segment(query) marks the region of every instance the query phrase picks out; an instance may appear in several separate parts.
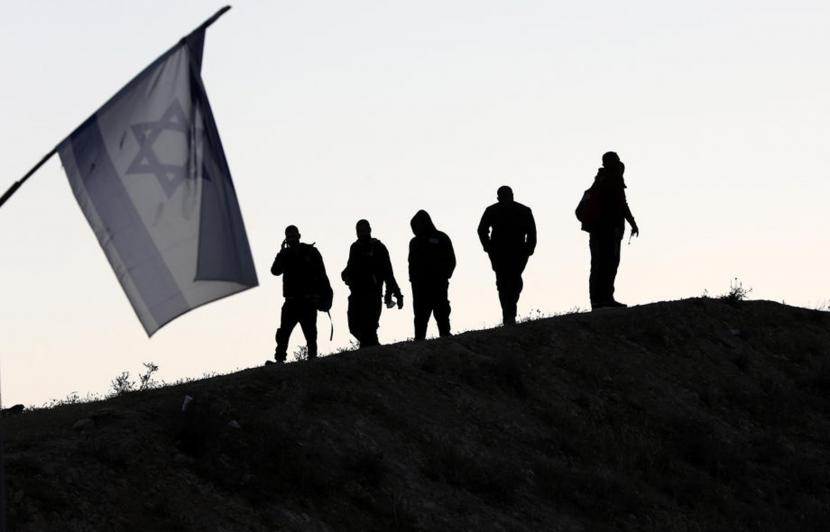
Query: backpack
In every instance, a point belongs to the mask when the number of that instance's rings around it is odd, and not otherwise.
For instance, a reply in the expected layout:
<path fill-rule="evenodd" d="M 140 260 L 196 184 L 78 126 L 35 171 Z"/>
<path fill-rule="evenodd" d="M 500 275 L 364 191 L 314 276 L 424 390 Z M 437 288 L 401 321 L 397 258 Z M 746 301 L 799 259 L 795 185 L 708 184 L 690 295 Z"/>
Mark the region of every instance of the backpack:
<path fill-rule="evenodd" d="M 585 191 L 576 208 L 575 213 L 577 220 L 581 222 L 583 231 L 590 232 L 591 228 L 597 221 L 599 217 L 599 206 L 596 196 L 593 192 L 592 187 Z"/>
<path fill-rule="evenodd" d="M 331 309 L 333 301 L 333 291 L 327 278 L 324 278 L 321 282 L 321 284 L 316 306 L 318 311 L 327 312 Z"/>
<path fill-rule="evenodd" d="M 309 250 L 311 261 L 306 266 L 310 271 L 307 275 L 311 276 L 313 285 L 315 288 L 315 297 L 314 301 L 316 310 L 323 312 L 327 312 L 331 309 L 333 301 L 333 291 L 328 278 L 322 261 L 322 257 L 319 252 L 314 246 L 314 244 L 309 244 L 307 249 Z"/>

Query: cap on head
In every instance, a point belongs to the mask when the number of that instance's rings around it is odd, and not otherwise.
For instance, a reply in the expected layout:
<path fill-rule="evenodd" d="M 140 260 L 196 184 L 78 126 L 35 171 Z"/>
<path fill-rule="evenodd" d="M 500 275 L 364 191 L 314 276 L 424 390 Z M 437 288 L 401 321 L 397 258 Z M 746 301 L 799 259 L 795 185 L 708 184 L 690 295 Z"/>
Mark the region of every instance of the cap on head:
<path fill-rule="evenodd" d="M 619 166 L 621 162 L 619 157 L 617 153 L 612 151 L 604 153 L 602 157 L 602 161 L 603 167 L 607 168 L 611 168 L 615 166 Z"/>
<path fill-rule="evenodd" d="M 498 188 L 497 193 L 497 199 L 500 201 L 513 201 L 513 192 L 510 187 L 505 185 Z"/>

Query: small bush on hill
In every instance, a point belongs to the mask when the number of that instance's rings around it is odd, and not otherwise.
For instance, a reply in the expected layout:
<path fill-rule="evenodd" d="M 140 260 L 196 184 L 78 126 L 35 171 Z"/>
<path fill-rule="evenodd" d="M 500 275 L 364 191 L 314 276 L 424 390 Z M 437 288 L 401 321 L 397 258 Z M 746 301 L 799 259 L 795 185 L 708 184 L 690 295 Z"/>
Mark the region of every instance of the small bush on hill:
<path fill-rule="evenodd" d="M 731 304 L 735 304 L 746 299 L 747 296 L 752 292 L 752 288 L 745 288 L 740 280 L 736 276 L 730 284 L 730 290 L 719 298 L 721 300 Z"/>

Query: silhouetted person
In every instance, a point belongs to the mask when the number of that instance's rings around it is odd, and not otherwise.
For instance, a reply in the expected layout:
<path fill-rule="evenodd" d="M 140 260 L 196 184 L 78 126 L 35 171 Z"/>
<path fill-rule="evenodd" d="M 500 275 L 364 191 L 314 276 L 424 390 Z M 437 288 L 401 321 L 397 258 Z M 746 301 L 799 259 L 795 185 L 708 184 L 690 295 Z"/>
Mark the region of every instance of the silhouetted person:
<path fill-rule="evenodd" d="M 517 312 L 517 304 L 523 287 L 522 274 L 529 258 L 534 253 L 537 242 L 535 222 L 530 208 L 514 201 L 511 187 L 503 186 L 497 190 L 498 203 L 491 205 L 485 210 L 478 227 L 478 235 L 485 252 L 489 255 L 492 267 L 496 275 L 496 281 L 503 317 L 503 324 L 514 324 Z"/>
<path fill-rule="evenodd" d="M 371 236 L 371 227 L 368 221 L 362 219 L 357 222 L 356 227 L 357 240 L 351 245 L 347 265 L 340 276 L 350 289 L 347 314 L 350 333 L 358 340 L 361 347 L 379 345 L 377 333 L 382 307 L 383 286 L 386 285 L 385 301 L 388 308 L 392 307 L 392 296 L 396 297 L 398 309 L 403 307 L 403 297 L 394 276 L 388 251 L 384 244 Z"/>
<path fill-rule="evenodd" d="M 280 325 L 276 333 L 276 343 L 275 358 L 277 362 L 285 362 L 289 339 L 294 327 L 299 323 L 306 340 L 309 360 L 317 356 L 317 310 L 329 310 L 331 303 L 331 288 L 320 253 L 314 246 L 300 242 L 301 236 L 297 227 L 290 224 L 285 230 L 285 238 L 271 268 L 271 273 L 276 276 L 283 275 L 283 295 L 285 299 L 282 309 Z"/>
<path fill-rule="evenodd" d="M 450 305 L 448 299 L 448 283 L 456 265 L 456 259 L 450 238 L 444 233 L 436 229 L 428 213 L 420 209 L 411 220 L 411 227 L 414 235 L 409 244 L 409 277 L 412 287 L 415 340 L 425 340 L 430 314 L 434 315 L 440 336 L 450 336 Z"/>
<path fill-rule="evenodd" d="M 588 191 L 592 205 L 590 218 L 583 222 L 583 229 L 590 233 L 591 268 L 589 282 L 589 289 L 592 308 L 615 307 L 626 307 L 624 303 L 617 302 L 614 298 L 615 289 L 614 284 L 620 260 L 621 243 L 624 233 L 626 219 L 631 226 L 631 235 L 636 236 L 640 233 L 627 202 L 623 175 L 625 167 L 616 152 L 606 152 L 602 158 L 603 166 L 599 169 L 592 186 Z"/>

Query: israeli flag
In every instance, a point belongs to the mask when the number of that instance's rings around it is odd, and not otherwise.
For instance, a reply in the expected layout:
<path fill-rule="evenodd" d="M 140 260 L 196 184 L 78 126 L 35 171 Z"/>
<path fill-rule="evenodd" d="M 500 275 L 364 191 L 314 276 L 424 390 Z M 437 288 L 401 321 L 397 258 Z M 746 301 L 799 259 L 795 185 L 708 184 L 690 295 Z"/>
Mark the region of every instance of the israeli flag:
<path fill-rule="evenodd" d="M 148 336 L 179 315 L 207 303 L 258 285 L 258 281 L 234 187 L 200 73 L 206 22 L 141 72 L 57 147 L 74 194 Z"/>

